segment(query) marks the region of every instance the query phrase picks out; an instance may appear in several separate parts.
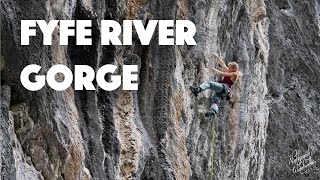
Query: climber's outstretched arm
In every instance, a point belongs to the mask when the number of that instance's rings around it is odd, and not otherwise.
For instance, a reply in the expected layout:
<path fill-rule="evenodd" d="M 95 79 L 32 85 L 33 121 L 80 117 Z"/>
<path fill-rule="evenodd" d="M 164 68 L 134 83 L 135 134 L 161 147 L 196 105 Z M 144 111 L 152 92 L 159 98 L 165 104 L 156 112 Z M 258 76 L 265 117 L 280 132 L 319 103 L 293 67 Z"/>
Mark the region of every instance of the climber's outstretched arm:
<path fill-rule="evenodd" d="M 219 69 L 213 68 L 212 67 L 212 71 L 216 73 L 221 76 L 228 77 L 236 77 L 237 75 L 237 73 L 235 72 L 224 72 L 217 70 Z"/>
<path fill-rule="evenodd" d="M 214 54 L 213 55 L 217 60 L 218 62 L 222 67 L 225 72 L 228 72 L 228 68 L 224 62 L 219 56 L 220 55 Z"/>

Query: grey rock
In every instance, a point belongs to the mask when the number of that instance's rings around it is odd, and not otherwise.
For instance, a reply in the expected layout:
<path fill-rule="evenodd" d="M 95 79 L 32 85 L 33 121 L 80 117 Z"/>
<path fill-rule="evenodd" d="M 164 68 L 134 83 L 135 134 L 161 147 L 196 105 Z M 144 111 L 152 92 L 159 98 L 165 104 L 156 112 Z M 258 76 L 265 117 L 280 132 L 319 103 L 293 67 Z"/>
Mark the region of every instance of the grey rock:
<path fill-rule="evenodd" d="M 312 169 L 303 174 L 293 172 L 294 163 L 290 163 L 290 158 L 296 150 L 305 153 L 312 150 L 312 157 L 315 161 L 319 160 L 320 145 L 319 140 L 319 107 L 320 29 L 320 2 L 316 0 L 290 0 L 268 1 L 256 0 L 158 1 L 125 1 L 115 0 L 107 1 L 75 0 L 59 1 L 31 1 L 8 0 L 1 2 L 1 74 L 0 151 L 1 155 L 0 168 L 1 179 L 179 179 L 319 179 L 320 172 Z M 31 64 L 38 64 L 42 66 L 41 74 L 45 74 L 53 64 L 64 64 L 74 71 L 74 65 L 85 64 L 96 70 L 107 63 L 119 66 L 126 64 L 139 64 L 139 91 L 124 91 L 120 89 L 110 92 L 104 91 L 95 84 L 97 91 L 76 91 L 71 87 L 64 91 L 55 91 L 47 86 L 38 91 L 32 92 L 25 89 L 20 82 L 20 73 L 25 66 Z M 100 46 L 100 21 L 104 19 L 112 19 L 120 22 L 125 19 L 141 19 L 144 23 L 152 19 L 188 19 L 195 23 L 197 30 L 195 37 L 198 46 L 158 46 L 158 31 L 153 36 L 150 45 L 142 47 L 134 31 L 132 46 Z M 43 46 L 41 33 L 31 39 L 30 46 L 20 46 L 20 23 L 21 19 L 85 19 L 92 20 L 92 46 L 75 46 L 75 38 L 69 38 L 69 46 L 59 46 L 59 33 L 54 30 L 52 46 Z M 235 97 L 220 104 L 220 112 L 212 119 L 205 118 L 204 114 L 209 106 L 211 91 L 206 91 L 195 98 L 189 90 L 190 85 L 196 86 L 205 81 L 219 81 L 218 77 L 211 72 L 210 68 L 217 66 L 212 57 L 213 52 L 218 52 L 227 62 L 236 61 L 239 65 L 243 75 L 234 89 Z M 120 67 L 116 73 L 121 73 Z"/>

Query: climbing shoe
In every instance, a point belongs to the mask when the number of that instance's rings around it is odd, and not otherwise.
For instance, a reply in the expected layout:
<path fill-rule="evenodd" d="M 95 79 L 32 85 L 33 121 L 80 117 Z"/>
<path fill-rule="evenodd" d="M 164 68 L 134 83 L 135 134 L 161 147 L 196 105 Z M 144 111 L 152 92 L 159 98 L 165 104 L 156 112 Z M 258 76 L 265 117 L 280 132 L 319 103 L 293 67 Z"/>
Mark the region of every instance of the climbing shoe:
<path fill-rule="evenodd" d="M 199 92 L 200 93 L 202 91 L 200 87 L 194 87 L 190 86 L 190 88 L 193 94 L 197 96 Z"/>
<path fill-rule="evenodd" d="M 215 113 L 214 111 L 210 111 L 206 113 L 205 114 L 206 117 L 210 117 L 216 114 Z"/>

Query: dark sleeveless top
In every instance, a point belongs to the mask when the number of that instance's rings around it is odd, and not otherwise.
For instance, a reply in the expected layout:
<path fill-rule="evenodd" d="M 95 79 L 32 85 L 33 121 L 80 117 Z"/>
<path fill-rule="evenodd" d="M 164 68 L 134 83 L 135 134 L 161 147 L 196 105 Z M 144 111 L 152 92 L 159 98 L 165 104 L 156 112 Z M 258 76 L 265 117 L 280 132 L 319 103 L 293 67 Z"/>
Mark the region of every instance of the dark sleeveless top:
<path fill-rule="evenodd" d="M 228 88 L 233 88 L 231 87 L 235 84 L 234 83 L 231 79 L 230 77 L 224 77 L 223 80 L 220 81 L 220 83 L 226 84 L 230 87 Z"/>

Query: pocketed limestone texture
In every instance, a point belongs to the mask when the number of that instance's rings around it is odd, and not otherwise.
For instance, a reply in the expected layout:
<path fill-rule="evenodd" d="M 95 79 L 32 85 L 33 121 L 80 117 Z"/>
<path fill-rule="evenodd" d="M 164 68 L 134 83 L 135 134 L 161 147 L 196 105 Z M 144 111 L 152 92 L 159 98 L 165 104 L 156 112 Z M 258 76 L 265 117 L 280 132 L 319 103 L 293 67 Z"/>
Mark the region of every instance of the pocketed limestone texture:
<path fill-rule="evenodd" d="M 1 2 L 1 57 L 0 61 L 1 79 L 0 146 L 0 179 L 34 180 L 39 179 L 106 179 L 111 180 L 126 179 L 164 180 L 206 179 L 269 179 L 288 179 L 292 180 L 311 179 L 320 179 L 320 172 L 311 166 L 306 173 L 293 173 L 294 163 L 290 162 L 290 158 L 295 150 L 300 150 L 302 154 L 311 151 L 312 160 L 320 161 L 320 132 L 319 121 L 320 87 L 319 83 L 320 69 L 320 2 L 316 0 L 276 0 L 272 1 L 254 0 L 118 0 L 95 1 L 89 0 L 39 1 L 6 0 Z M 64 91 L 55 91 L 46 85 L 43 89 L 33 92 L 27 90 L 20 84 L 20 73 L 28 64 L 39 64 L 42 68 L 41 73 L 45 74 L 49 68 L 56 64 L 65 64 L 73 71 L 75 65 L 88 65 L 96 71 L 105 64 L 113 64 L 119 67 L 116 73 L 122 74 L 122 65 L 135 64 L 139 66 L 139 91 L 122 91 L 121 88 L 111 92 L 104 91 L 96 85 L 96 91 L 74 91 L 73 86 Z M 154 33 L 150 45 L 141 46 L 137 33 L 133 29 L 133 46 L 101 46 L 100 31 L 100 20 L 117 20 L 140 19 L 146 26 L 149 20 L 175 20 L 184 19 L 192 21 L 197 27 L 195 38 L 198 46 L 158 46 L 158 32 Z M 71 19 L 92 20 L 92 46 L 76 46 L 74 37 L 69 38 L 69 46 L 59 46 L 59 30 L 53 31 L 53 42 L 51 46 L 42 45 L 43 37 L 39 31 L 36 37 L 31 37 L 29 46 L 20 46 L 20 21 L 25 19 L 64 20 Z M 211 120 L 203 116 L 210 106 L 211 91 L 206 91 L 195 97 L 189 90 L 190 85 L 197 86 L 206 81 L 216 81 L 220 80 L 210 69 L 217 66 L 212 54 L 218 52 L 227 62 L 235 61 L 239 64 L 242 75 L 238 83 L 232 91 L 236 95 L 229 101 L 222 101 L 219 113 Z"/>

